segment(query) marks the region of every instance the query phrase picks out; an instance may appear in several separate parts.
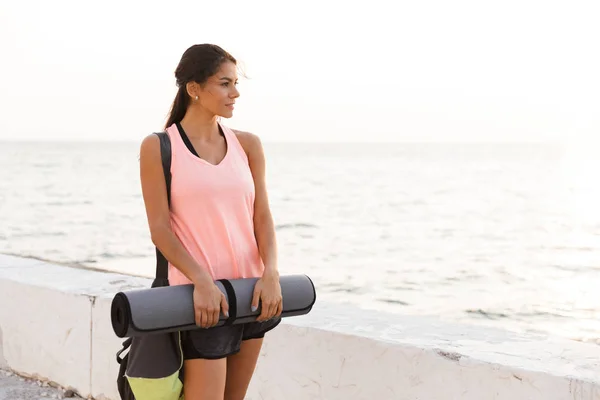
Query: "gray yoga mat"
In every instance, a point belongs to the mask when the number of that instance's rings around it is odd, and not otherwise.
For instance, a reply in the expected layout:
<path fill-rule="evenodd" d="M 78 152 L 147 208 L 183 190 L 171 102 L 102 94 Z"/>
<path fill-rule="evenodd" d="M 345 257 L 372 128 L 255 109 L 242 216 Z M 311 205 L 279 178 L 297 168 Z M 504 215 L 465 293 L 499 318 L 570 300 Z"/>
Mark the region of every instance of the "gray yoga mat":
<path fill-rule="evenodd" d="M 193 285 L 184 285 L 168 286 L 119 292 L 113 298 L 111 309 L 111 319 L 114 332 L 119 337 L 141 336 L 156 333 L 190 330 L 199 328 L 195 323 L 193 301 Z M 229 306 L 229 319 L 221 314 L 218 326 L 251 322 L 255 321 L 261 311 L 260 304 L 258 310 L 252 312 L 251 307 L 254 286 L 258 278 L 248 278 L 244 279 L 220 280 L 214 282 L 226 296 Z M 316 293 L 314 285 L 307 275 L 286 275 L 280 277 L 283 302 L 282 318 L 307 314 L 312 308 L 316 300 Z"/>

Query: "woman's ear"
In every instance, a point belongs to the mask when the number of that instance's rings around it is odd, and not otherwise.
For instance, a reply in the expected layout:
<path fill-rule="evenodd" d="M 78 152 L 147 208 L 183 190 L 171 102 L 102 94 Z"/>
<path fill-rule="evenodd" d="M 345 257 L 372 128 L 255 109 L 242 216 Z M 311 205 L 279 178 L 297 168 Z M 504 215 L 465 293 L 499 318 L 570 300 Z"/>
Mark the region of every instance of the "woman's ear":
<path fill-rule="evenodd" d="M 200 93 L 200 89 L 198 83 L 194 82 L 190 82 L 186 83 L 186 90 L 188 94 L 192 99 L 193 100 L 197 100 L 198 97 Z"/>

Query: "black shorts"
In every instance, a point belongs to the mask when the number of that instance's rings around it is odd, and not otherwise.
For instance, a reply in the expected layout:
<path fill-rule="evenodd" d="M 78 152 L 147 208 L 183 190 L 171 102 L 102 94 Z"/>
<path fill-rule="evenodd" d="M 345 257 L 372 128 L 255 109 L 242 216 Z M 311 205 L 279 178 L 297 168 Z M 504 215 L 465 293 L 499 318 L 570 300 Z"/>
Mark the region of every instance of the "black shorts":
<path fill-rule="evenodd" d="M 239 352 L 242 341 L 251 339 L 255 339 L 264 337 L 265 333 L 273 329 L 281 322 L 281 318 L 276 318 L 269 321 L 230 325 L 206 329 L 200 328 L 189 331 L 185 331 L 181 332 L 181 342 L 183 351 L 184 359 L 220 359 Z"/>

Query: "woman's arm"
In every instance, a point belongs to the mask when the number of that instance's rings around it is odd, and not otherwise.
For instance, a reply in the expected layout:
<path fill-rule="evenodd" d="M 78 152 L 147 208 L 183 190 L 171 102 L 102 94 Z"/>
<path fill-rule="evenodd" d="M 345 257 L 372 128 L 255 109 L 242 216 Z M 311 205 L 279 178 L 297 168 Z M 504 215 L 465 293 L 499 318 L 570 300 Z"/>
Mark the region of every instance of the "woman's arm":
<path fill-rule="evenodd" d="M 247 155 L 255 186 L 254 223 L 254 229 L 260 256 L 265 266 L 263 274 L 255 286 L 251 308 L 256 309 L 261 301 L 261 312 L 256 321 L 264 321 L 281 315 L 282 309 L 282 298 L 277 261 L 277 250 L 274 224 L 269 204 L 265 179 L 265 158 L 263 149 L 260 139 L 255 135 L 245 132 L 236 131 L 239 140 Z"/>
<path fill-rule="evenodd" d="M 277 262 L 277 248 L 275 228 L 269 203 L 265 178 L 266 172 L 266 165 L 264 151 L 259 137 L 253 134 L 246 132 L 235 131 L 247 155 L 255 186 L 254 223 L 254 231 L 258 246 L 260 255 L 265 267 L 264 276 L 279 278 Z"/>

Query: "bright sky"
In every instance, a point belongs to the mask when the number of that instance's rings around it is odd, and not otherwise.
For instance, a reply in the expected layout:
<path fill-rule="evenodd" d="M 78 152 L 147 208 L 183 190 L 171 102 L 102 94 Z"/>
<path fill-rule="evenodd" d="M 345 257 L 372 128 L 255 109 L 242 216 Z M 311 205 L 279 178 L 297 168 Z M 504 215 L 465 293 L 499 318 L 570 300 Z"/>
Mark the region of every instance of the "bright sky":
<path fill-rule="evenodd" d="M 227 124 L 259 134 L 265 141 L 450 141 L 557 140 L 596 141 L 600 133 L 600 23 L 600 1 L 534 1 L 428 0 L 410 1 L 374 0 L 357 2 L 314 0 L 295 1 L 229 1 L 225 2 L 175 1 L 106 0 L 98 3 L 78 0 L 0 0 L 0 140 L 140 140 L 147 134 L 161 128 L 176 90 L 173 73 L 183 51 L 192 44 L 207 42 L 219 44 L 241 61 L 249 78 L 240 80 L 241 95 L 233 118 Z"/>

